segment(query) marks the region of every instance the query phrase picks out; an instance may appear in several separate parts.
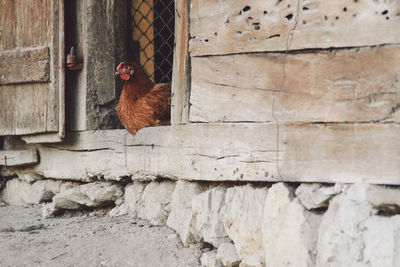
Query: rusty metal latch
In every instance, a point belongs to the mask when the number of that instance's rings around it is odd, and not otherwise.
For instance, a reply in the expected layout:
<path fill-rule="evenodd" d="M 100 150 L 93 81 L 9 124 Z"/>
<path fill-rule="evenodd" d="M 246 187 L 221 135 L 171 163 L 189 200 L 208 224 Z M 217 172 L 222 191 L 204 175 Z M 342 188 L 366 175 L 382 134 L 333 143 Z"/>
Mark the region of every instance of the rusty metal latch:
<path fill-rule="evenodd" d="M 67 67 L 71 70 L 81 70 L 83 67 L 83 63 L 78 63 L 78 60 L 75 48 L 73 45 L 70 50 L 70 52 L 67 56 L 67 60 L 66 61 Z"/>

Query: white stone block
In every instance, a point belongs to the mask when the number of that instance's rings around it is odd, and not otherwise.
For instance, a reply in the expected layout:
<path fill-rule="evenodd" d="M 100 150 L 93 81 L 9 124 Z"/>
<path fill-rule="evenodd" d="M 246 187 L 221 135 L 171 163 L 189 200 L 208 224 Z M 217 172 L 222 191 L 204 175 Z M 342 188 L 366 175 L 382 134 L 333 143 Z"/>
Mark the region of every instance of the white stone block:
<path fill-rule="evenodd" d="M 174 190 L 172 194 L 171 209 L 167 222 L 167 225 L 176 231 L 181 239 L 184 246 L 186 246 L 192 243 L 199 241 L 200 237 L 195 235 L 193 230 L 195 219 L 192 209 L 192 201 L 195 196 L 202 192 L 202 188 L 199 184 L 183 181 L 178 181 Z"/>
<path fill-rule="evenodd" d="M 391 198 L 397 193 L 390 188 L 378 188 L 370 185 L 356 184 L 351 186 L 343 193 L 335 197 L 331 200 L 328 210 L 324 215 L 319 229 L 318 248 L 318 256 L 317 258 L 318 266 L 366 266 L 376 266 L 383 267 L 400 266 L 400 215 L 388 217 L 374 215 L 378 212 L 371 204 L 381 207 L 386 204 L 397 201 Z"/>
<path fill-rule="evenodd" d="M 45 204 L 42 208 L 42 217 L 46 219 L 47 218 L 49 218 L 54 217 L 54 216 L 56 212 L 55 206 L 53 202 Z"/>
<path fill-rule="evenodd" d="M 137 216 L 137 211 L 141 202 L 141 198 L 146 185 L 142 183 L 135 182 L 135 183 L 126 186 L 125 189 L 124 200 L 124 204 L 126 205 L 128 213 L 132 216 L 135 217 Z"/>
<path fill-rule="evenodd" d="M 59 193 L 60 192 L 63 192 L 71 188 L 81 185 L 80 183 L 74 182 L 64 182 L 64 180 L 61 184 Z"/>
<path fill-rule="evenodd" d="M 264 254 L 263 250 L 261 250 L 256 253 L 249 256 L 243 259 L 242 260 L 239 266 L 240 267 L 264 267 Z"/>
<path fill-rule="evenodd" d="M 70 188 L 58 194 L 53 197 L 53 202 L 55 206 L 55 210 L 70 209 L 79 209 L 82 207 L 100 207 L 114 202 L 124 194 L 120 185 L 109 182 L 94 182 Z"/>
<path fill-rule="evenodd" d="M 315 266 L 315 264 L 318 228 L 321 219 L 321 215 L 316 215 L 306 210 L 300 203 L 298 199 L 294 199 L 292 190 L 285 183 L 274 184 L 268 191 L 268 195 L 265 202 L 263 223 L 262 227 L 263 237 L 263 247 L 265 255 L 265 266 L 284 266 L 303 267 Z"/>
<path fill-rule="evenodd" d="M 400 214 L 395 216 L 389 217 L 373 216 L 369 218 L 362 224 L 364 227 L 363 238 L 365 243 L 365 247 L 363 255 L 363 261 L 366 266 L 374 266 L 385 267 L 400 266 Z"/>
<path fill-rule="evenodd" d="M 209 243 L 216 247 L 223 243 L 230 242 L 230 239 L 227 234 L 224 227 L 223 222 L 223 216 L 222 209 L 225 203 L 225 196 L 226 188 L 222 186 L 218 186 L 214 188 L 203 192 L 198 195 L 193 199 L 192 204 L 192 209 L 195 217 L 195 221 L 194 234 L 200 236 L 204 241 Z"/>
<path fill-rule="evenodd" d="M 399 213 L 400 209 L 400 188 L 391 188 L 375 185 L 368 185 L 367 192 L 367 201 L 373 206 L 381 210 L 388 212 L 395 212 Z"/>
<path fill-rule="evenodd" d="M 362 263 L 363 259 L 363 253 L 365 245 L 362 235 L 363 229 L 362 223 L 370 217 L 373 213 L 372 206 L 366 202 L 365 195 L 365 190 L 361 190 L 352 186 L 346 192 L 334 197 L 330 202 L 329 208 L 324 215 L 319 229 L 318 244 L 318 253 L 317 260 L 318 266 L 324 267 L 335 266 L 368 266 Z"/>
<path fill-rule="evenodd" d="M 229 267 L 239 266 L 241 260 L 239 255 L 233 243 L 222 243 L 218 248 L 217 254 L 217 258 L 222 262 L 224 266 Z"/>
<path fill-rule="evenodd" d="M 200 259 L 201 266 L 204 267 L 222 267 L 224 266 L 221 261 L 217 257 L 217 251 L 215 250 L 214 250 L 207 252 L 203 253 Z"/>
<path fill-rule="evenodd" d="M 331 198 L 335 195 L 340 193 L 345 185 L 340 184 L 336 184 L 333 186 L 327 186 L 323 184 L 317 183 L 303 183 L 296 189 L 295 194 L 299 199 L 302 204 L 309 210 L 323 207 L 327 207 L 329 203 L 328 203 Z"/>
<path fill-rule="evenodd" d="M 137 211 L 137 216 L 142 219 L 148 220 L 151 224 L 156 225 L 164 225 L 166 222 L 171 209 L 171 205 L 172 193 L 175 187 L 175 183 L 170 181 L 165 181 L 163 182 L 152 182 L 146 186 L 142 194 L 140 202 Z"/>
<path fill-rule="evenodd" d="M 128 208 L 125 203 L 122 204 L 115 207 L 111 210 L 110 209 L 109 216 L 114 217 L 116 217 L 126 215 L 128 214 Z"/>
<path fill-rule="evenodd" d="M 241 258 L 244 259 L 254 254 L 256 254 L 262 251 L 262 232 L 261 228 L 263 216 L 264 205 L 268 190 L 267 188 L 256 188 L 250 185 L 244 186 L 237 186 L 227 189 L 225 199 L 225 205 L 223 209 L 223 216 L 224 226 L 228 236 L 232 239 Z"/>
<path fill-rule="evenodd" d="M 59 192 L 61 187 L 62 181 L 48 180 L 39 180 L 31 184 L 25 181 L 22 181 L 18 179 L 13 179 L 8 181 L 2 193 L 2 197 L 4 201 L 10 205 L 21 206 L 36 204 L 51 201 L 52 197 Z"/>

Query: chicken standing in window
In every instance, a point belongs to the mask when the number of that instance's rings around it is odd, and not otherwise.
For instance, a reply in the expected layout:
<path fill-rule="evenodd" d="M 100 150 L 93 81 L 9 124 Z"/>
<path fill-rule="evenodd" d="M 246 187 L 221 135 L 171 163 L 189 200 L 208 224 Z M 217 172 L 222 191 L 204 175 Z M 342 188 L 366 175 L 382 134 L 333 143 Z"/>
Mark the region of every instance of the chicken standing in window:
<path fill-rule="evenodd" d="M 118 117 L 125 128 L 133 135 L 135 135 L 139 129 L 149 126 L 165 125 L 170 124 L 170 109 L 171 87 L 171 83 L 153 84 L 139 65 L 132 62 L 121 62 L 117 68 L 116 75 L 119 75 L 125 82 L 117 107 Z"/>

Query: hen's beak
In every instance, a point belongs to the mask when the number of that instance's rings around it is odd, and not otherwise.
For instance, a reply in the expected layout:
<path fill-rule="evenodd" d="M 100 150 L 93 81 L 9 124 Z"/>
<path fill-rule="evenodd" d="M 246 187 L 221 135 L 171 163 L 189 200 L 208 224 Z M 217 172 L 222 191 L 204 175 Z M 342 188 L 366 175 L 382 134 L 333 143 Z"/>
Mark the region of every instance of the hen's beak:
<path fill-rule="evenodd" d="M 121 72 L 120 71 L 116 71 L 115 74 L 116 76 L 121 74 Z"/>

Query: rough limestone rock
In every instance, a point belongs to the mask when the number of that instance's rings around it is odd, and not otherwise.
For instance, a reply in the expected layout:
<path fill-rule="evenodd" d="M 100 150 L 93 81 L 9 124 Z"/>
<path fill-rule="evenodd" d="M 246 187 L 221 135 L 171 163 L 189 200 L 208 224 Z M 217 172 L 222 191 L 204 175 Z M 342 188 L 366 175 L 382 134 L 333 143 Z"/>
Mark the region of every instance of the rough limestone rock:
<path fill-rule="evenodd" d="M 232 267 L 239 266 L 239 265 L 241 261 L 240 257 L 233 243 L 222 243 L 218 248 L 217 254 L 217 258 L 222 262 L 224 266 L 228 267 Z"/>
<path fill-rule="evenodd" d="M 365 248 L 363 254 L 363 266 L 374 266 L 385 267 L 400 266 L 400 215 L 390 217 L 374 216 L 367 219 L 362 225 L 364 227 L 362 237 L 365 243 Z"/>
<path fill-rule="evenodd" d="M 352 186 L 346 192 L 336 196 L 331 200 L 328 210 L 324 215 L 319 229 L 318 246 L 318 254 L 317 261 L 319 266 L 355 266 L 353 265 L 362 266 L 363 251 L 365 246 L 362 236 L 362 223 L 373 215 L 373 210 L 371 205 L 366 202 L 366 190 L 362 191 Z"/>
<path fill-rule="evenodd" d="M 324 207 L 328 207 L 329 201 L 334 195 L 338 194 L 342 191 L 345 186 L 341 184 L 336 184 L 333 186 L 328 186 L 318 183 L 303 183 L 296 189 L 295 193 L 298 198 L 303 205 L 309 210 Z"/>
<path fill-rule="evenodd" d="M 241 258 L 244 259 L 263 250 L 262 249 L 262 232 L 261 228 L 263 216 L 264 205 L 268 190 L 267 188 L 255 188 L 249 184 L 245 186 L 237 186 L 227 189 L 225 199 L 225 205 L 223 209 L 223 216 L 224 226 L 228 236 L 232 239 Z"/>
<path fill-rule="evenodd" d="M 334 197 L 331 201 L 328 210 L 324 215 L 319 229 L 318 246 L 318 254 L 317 261 L 319 266 L 400 266 L 400 215 L 388 217 L 376 216 L 377 210 L 369 203 L 371 196 L 370 186 L 359 184 L 350 186 L 344 193 Z M 388 189 L 388 196 L 392 193 Z"/>
<path fill-rule="evenodd" d="M 134 217 L 138 216 L 137 215 L 137 211 L 141 202 L 141 198 L 144 190 L 146 186 L 145 184 L 137 182 L 134 183 L 126 186 L 125 188 L 124 201 L 124 205 L 126 206 L 128 214 L 129 214 Z"/>
<path fill-rule="evenodd" d="M 195 219 L 194 234 L 202 237 L 204 241 L 209 243 L 216 247 L 223 243 L 230 242 L 230 239 L 227 234 L 224 227 L 223 222 L 223 218 L 222 209 L 225 203 L 225 198 L 226 188 L 222 186 L 219 186 L 212 189 L 203 192 L 198 195 L 193 199 L 192 204 L 192 208 Z"/>
<path fill-rule="evenodd" d="M 172 193 L 175 187 L 175 183 L 170 181 L 164 181 L 162 182 L 152 182 L 144 189 L 139 205 L 137 209 L 137 216 L 142 219 L 148 220 L 151 224 L 156 225 L 164 225 L 166 222 L 171 209 Z"/>
<path fill-rule="evenodd" d="M 124 202 L 124 197 L 122 197 L 115 200 L 115 207 L 109 211 L 108 215 L 112 217 L 116 217 L 129 214 L 128 213 L 128 208 L 126 204 Z"/>
<path fill-rule="evenodd" d="M 51 201 L 52 197 L 66 187 L 61 185 L 64 183 L 62 181 L 48 180 L 39 180 L 32 183 L 32 184 L 15 178 L 11 180 L 7 181 L 5 188 L 3 191 L 2 196 L 3 200 L 10 205 L 19 206 L 23 206 L 42 203 Z"/>
<path fill-rule="evenodd" d="M 239 267 L 264 267 L 264 254 L 263 250 L 261 250 L 256 253 L 249 256 L 242 260 L 240 264 L 239 263 Z"/>
<path fill-rule="evenodd" d="M 181 239 L 182 243 L 186 246 L 192 243 L 198 242 L 200 238 L 193 234 L 193 230 L 195 217 L 193 216 L 192 205 L 192 201 L 195 196 L 202 192 L 202 188 L 199 184 L 183 181 L 178 181 L 176 185 L 175 189 L 172 194 L 171 209 L 167 222 L 167 225 L 176 231 Z"/>
<path fill-rule="evenodd" d="M 79 209 L 83 207 L 100 207 L 109 205 L 114 203 L 118 198 L 122 197 L 123 193 L 122 187 L 120 185 L 109 182 L 94 182 L 74 187 L 61 192 L 53 197 L 54 208 L 57 212 L 57 210 L 70 210 Z"/>
<path fill-rule="evenodd" d="M 392 214 L 395 213 L 400 213 L 400 188 L 390 188 L 382 186 L 374 185 L 368 185 L 367 192 L 367 201 L 374 207 L 384 212 Z"/>
<path fill-rule="evenodd" d="M 217 250 L 213 250 L 208 252 L 203 253 L 200 259 L 201 266 L 204 267 L 222 267 L 224 266 L 221 261 L 217 257 Z"/>
<path fill-rule="evenodd" d="M 122 204 L 115 207 L 107 214 L 112 217 L 116 217 L 126 215 L 129 213 L 128 208 L 125 203 L 122 203 Z"/>
<path fill-rule="evenodd" d="M 277 183 L 270 188 L 265 202 L 263 223 L 262 227 L 263 237 L 263 245 L 265 256 L 265 266 L 293 266 L 298 267 L 315 266 L 318 229 L 321 219 L 321 215 L 314 214 L 306 210 L 297 199 L 293 198 L 293 192 L 285 183 Z"/>
<path fill-rule="evenodd" d="M 20 179 L 22 181 L 29 182 L 27 183 L 32 183 L 38 180 L 42 180 L 43 178 L 43 177 L 37 174 L 33 173 L 20 173 L 22 174 L 18 174 L 18 179 Z"/>
<path fill-rule="evenodd" d="M 57 212 L 57 210 L 55 208 L 54 202 L 53 202 L 45 204 L 42 208 L 42 217 L 45 218 L 45 219 L 54 217 Z"/>

